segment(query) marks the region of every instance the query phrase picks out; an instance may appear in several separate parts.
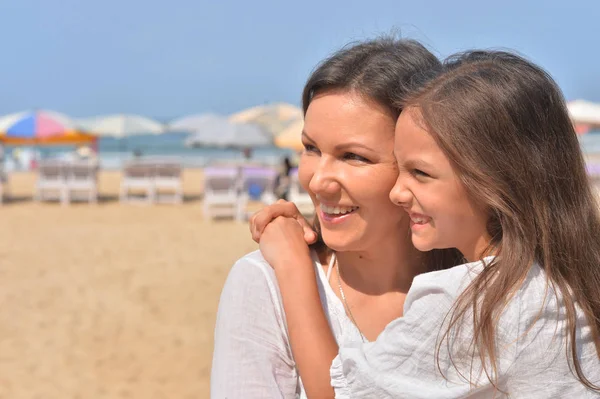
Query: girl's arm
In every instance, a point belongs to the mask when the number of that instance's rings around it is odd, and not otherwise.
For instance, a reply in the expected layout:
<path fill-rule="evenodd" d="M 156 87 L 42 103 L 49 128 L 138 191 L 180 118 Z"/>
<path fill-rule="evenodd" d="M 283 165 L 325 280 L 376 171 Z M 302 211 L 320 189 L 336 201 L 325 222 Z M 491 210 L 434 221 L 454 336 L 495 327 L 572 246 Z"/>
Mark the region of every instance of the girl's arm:
<path fill-rule="evenodd" d="M 286 316 L 292 351 L 308 397 L 313 398 L 334 398 L 334 393 L 330 381 L 330 369 L 333 359 L 338 355 L 338 347 L 322 307 L 316 281 L 318 281 L 308 247 L 305 241 L 303 229 L 295 219 L 277 216 L 264 230 L 260 239 L 260 248 L 265 258 L 274 268 L 281 293 Z"/>

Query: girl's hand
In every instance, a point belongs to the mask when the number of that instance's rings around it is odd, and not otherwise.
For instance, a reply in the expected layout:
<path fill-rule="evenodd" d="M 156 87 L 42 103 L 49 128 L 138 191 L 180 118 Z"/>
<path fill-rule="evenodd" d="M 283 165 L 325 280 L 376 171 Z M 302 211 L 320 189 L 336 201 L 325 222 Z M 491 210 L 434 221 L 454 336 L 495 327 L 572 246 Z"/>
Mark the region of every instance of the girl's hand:
<path fill-rule="evenodd" d="M 259 244 L 265 228 L 265 227 L 277 217 L 286 217 L 295 220 L 301 227 L 303 229 L 304 239 L 307 244 L 311 244 L 315 242 L 317 238 L 317 235 L 314 231 L 311 226 L 302 215 L 294 203 L 283 200 L 279 200 L 274 204 L 270 205 L 256 212 L 250 219 L 249 225 L 253 240 Z"/>
<path fill-rule="evenodd" d="M 260 238 L 259 247 L 264 258 L 275 270 L 283 270 L 298 264 L 306 263 L 312 265 L 309 248 L 305 240 L 305 233 L 303 229 L 296 219 L 280 216 L 272 220 L 264 229 Z"/>

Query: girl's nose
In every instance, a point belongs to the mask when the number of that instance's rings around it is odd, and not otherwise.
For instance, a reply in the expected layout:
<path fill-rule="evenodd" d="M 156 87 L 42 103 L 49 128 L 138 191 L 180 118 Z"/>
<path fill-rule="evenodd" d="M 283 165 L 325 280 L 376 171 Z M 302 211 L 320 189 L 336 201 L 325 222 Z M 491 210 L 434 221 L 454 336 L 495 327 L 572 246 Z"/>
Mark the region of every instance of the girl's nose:
<path fill-rule="evenodd" d="M 402 207 L 409 208 L 413 197 L 411 192 L 408 188 L 405 183 L 406 176 L 401 172 L 398 177 L 395 184 L 391 190 L 389 196 L 390 200 L 395 204 Z"/>

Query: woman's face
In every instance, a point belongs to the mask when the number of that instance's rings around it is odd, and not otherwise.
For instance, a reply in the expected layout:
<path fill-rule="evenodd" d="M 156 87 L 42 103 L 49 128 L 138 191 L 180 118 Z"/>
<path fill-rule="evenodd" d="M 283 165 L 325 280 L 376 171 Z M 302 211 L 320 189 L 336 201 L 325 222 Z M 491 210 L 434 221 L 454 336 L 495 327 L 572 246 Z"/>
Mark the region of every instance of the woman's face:
<path fill-rule="evenodd" d="M 390 200 L 403 207 L 410 216 L 410 227 L 414 246 L 421 251 L 427 251 L 432 249 L 457 248 L 470 261 L 478 258 L 489 242 L 486 226 L 488 217 L 484 211 L 473 204 L 448 159 L 431 135 L 413 120 L 418 110 L 410 109 L 402 112 L 397 122 L 395 140 L 395 153 L 399 169 L 398 179 L 390 194 Z"/>
<path fill-rule="evenodd" d="M 302 154 L 299 166 L 299 180 L 312 198 L 321 227 L 323 239 L 328 246 L 337 251 L 367 251 L 385 241 L 406 237 L 409 220 L 402 208 L 396 206 L 390 201 L 389 193 L 397 177 L 397 168 L 393 152 L 395 120 L 386 109 L 353 93 L 343 92 L 331 92 L 316 96 L 307 109 L 302 139 L 305 149 Z"/>

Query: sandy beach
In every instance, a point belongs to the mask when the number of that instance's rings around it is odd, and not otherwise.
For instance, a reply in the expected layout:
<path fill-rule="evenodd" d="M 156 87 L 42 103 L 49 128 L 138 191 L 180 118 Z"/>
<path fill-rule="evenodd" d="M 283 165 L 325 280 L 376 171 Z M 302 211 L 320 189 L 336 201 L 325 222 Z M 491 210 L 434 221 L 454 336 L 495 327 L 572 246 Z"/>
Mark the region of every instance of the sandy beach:
<path fill-rule="evenodd" d="M 11 174 L 11 190 L 17 200 L 0 207 L 3 227 L 0 231 L 0 308 L 0 398 L 140 398 L 208 398 L 214 322 L 220 291 L 229 269 L 236 259 L 258 246 L 250 240 L 246 224 L 227 220 L 212 222 L 203 219 L 201 207 L 202 171 L 186 170 L 184 175 L 185 203 L 181 205 L 123 205 L 116 201 L 120 176 L 118 172 L 101 172 L 99 184 L 102 201 L 97 205 L 77 204 L 69 206 L 52 203 L 37 204 L 31 201 L 35 177 L 30 173 Z"/>
<path fill-rule="evenodd" d="M 65 206 L 55 203 L 36 203 L 31 200 L 35 179 L 34 173 L 16 173 L 11 175 L 11 190 L 15 200 L 0 207 L 3 227 L 0 231 L 0 371 L 0 398 L 16 399 L 49 398 L 123 398 L 149 399 L 208 398 L 215 315 L 221 289 L 230 267 L 236 259 L 258 247 L 250 238 L 247 224 L 226 220 L 213 222 L 203 219 L 201 198 L 202 170 L 186 170 L 184 174 L 185 203 L 181 205 L 120 204 L 117 199 L 120 176 L 118 172 L 101 172 L 99 181 L 101 200 L 96 206 L 83 203 Z"/>

